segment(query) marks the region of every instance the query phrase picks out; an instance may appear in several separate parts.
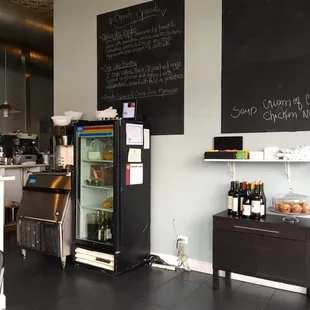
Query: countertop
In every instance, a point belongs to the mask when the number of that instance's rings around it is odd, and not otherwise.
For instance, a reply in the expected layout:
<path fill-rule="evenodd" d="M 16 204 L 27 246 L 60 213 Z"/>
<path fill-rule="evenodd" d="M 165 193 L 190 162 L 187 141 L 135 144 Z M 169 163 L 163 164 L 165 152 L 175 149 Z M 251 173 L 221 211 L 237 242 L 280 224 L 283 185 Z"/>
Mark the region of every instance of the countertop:
<path fill-rule="evenodd" d="M 308 215 L 306 216 L 298 216 L 298 214 L 294 215 L 299 219 L 299 223 L 295 223 L 293 224 L 285 222 L 281 219 L 287 215 L 283 214 L 267 214 L 265 218 L 258 221 L 257 220 L 240 218 L 236 218 L 231 215 L 228 215 L 228 211 L 224 211 L 214 215 L 213 214 L 213 218 L 220 219 L 229 219 L 233 220 L 235 224 L 240 225 L 238 224 L 249 226 L 247 225 L 255 224 L 255 225 L 260 223 L 269 224 L 277 224 L 293 226 L 298 227 L 303 227 L 310 228 L 310 220 Z"/>
<path fill-rule="evenodd" d="M 35 165 L 0 165 L 0 169 L 15 169 L 19 168 L 20 169 L 24 169 L 38 167 L 45 167 L 49 165 L 43 164 L 37 164 Z"/>

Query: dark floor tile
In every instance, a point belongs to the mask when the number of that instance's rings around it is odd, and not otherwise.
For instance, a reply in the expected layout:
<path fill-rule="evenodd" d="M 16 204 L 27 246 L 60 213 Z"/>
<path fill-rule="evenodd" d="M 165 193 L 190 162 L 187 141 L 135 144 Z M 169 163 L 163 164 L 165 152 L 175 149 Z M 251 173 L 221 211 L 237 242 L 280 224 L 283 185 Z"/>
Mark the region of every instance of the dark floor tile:
<path fill-rule="evenodd" d="M 220 290 L 217 294 L 222 295 L 228 296 L 227 295 L 233 294 L 236 289 L 241 286 L 242 282 L 234 280 L 227 280 L 223 278 L 220 278 Z M 212 282 L 212 278 L 204 284 L 191 295 L 192 298 L 200 298 L 204 296 L 205 296 L 206 292 L 214 292 L 212 287 L 213 283 Z"/>
<path fill-rule="evenodd" d="M 187 297 L 191 294 L 198 288 L 200 287 L 200 284 L 192 282 L 184 281 L 180 279 L 173 279 L 162 286 L 153 293 L 151 293 L 148 297 L 150 303 L 165 308 L 172 308 L 180 303 Z"/>
<path fill-rule="evenodd" d="M 249 283 L 243 283 L 240 287 L 236 289 L 236 293 L 244 294 L 249 296 L 266 299 L 269 300 L 274 294 L 276 290 L 268 287 L 262 286 L 257 285 Z"/>
<path fill-rule="evenodd" d="M 204 310 L 209 309 L 216 310 L 220 310 L 220 306 L 224 302 L 222 298 L 220 298 L 219 294 L 216 293 L 211 291 L 206 291 L 206 293 L 200 298 L 192 298 L 191 295 L 175 307 L 174 306 L 173 310 Z"/>
<path fill-rule="evenodd" d="M 166 308 L 163 308 L 159 306 L 150 304 L 149 302 L 145 300 L 142 300 L 136 304 L 135 304 L 129 308 L 131 309 L 126 308 L 128 309 L 126 310 L 166 310 Z"/>
<path fill-rule="evenodd" d="M 228 297 L 224 299 L 222 295 L 220 298 L 221 298 L 220 310 L 264 310 L 268 302 L 266 299 L 256 298 L 245 295 L 239 294 L 231 294 L 233 295 L 228 295 Z"/>
<path fill-rule="evenodd" d="M 25 305 L 21 306 L 11 306 L 13 307 L 7 306 L 6 310 L 33 310 L 33 308 L 28 307 Z"/>
<path fill-rule="evenodd" d="M 63 310 L 70 309 L 79 310 L 83 310 L 82 306 L 79 299 L 72 297 L 67 297 L 69 298 L 63 297 L 65 298 L 60 298 L 60 299 L 54 302 L 52 302 L 44 306 L 40 307 L 39 307 L 35 310 Z"/>
<path fill-rule="evenodd" d="M 270 304 L 270 303 L 263 309 L 266 310 L 306 310 L 310 309 L 310 308 L 304 307 L 305 306 L 296 305 L 276 304 Z"/>
<path fill-rule="evenodd" d="M 202 284 L 206 282 L 211 278 L 212 278 L 212 275 L 209 274 L 192 271 L 188 272 L 187 271 L 183 271 L 176 277 L 184 281 L 186 281 L 198 283 Z"/>
<path fill-rule="evenodd" d="M 284 307 L 291 307 L 292 310 L 299 309 L 297 310 L 302 309 L 302 310 L 307 309 L 307 302 L 308 304 L 307 296 L 302 294 L 295 293 L 281 290 L 276 290 L 275 294 L 272 297 L 269 302 L 269 304 L 274 305 L 281 305 Z"/>

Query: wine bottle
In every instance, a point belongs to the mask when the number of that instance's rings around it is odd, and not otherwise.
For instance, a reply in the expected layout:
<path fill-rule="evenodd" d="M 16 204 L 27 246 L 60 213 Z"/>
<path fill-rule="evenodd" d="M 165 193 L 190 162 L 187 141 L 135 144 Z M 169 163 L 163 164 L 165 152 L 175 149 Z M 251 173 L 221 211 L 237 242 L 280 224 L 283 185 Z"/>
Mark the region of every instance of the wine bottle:
<path fill-rule="evenodd" d="M 107 226 L 107 241 L 112 242 L 112 238 L 113 240 L 112 235 L 112 213 L 110 213 L 108 217 Z"/>
<path fill-rule="evenodd" d="M 243 217 L 249 219 L 251 216 L 251 200 L 250 195 L 251 197 L 251 185 L 249 182 L 247 185 L 247 189 L 245 198 L 243 199 L 242 216 Z"/>
<path fill-rule="evenodd" d="M 246 196 L 246 182 L 242 182 L 240 187 L 239 194 L 239 215 L 242 216 L 243 203 L 244 199 Z"/>
<path fill-rule="evenodd" d="M 260 219 L 261 207 L 261 202 L 260 198 L 259 187 L 257 183 L 255 183 L 255 186 L 254 191 L 251 196 L 251 217 L 254 219 L 258 220 Z"/>
<path fill-rule="evenodd" d="M 228 207 L 228 214 L 231 215 L 232 213 L 233 201 L 234 187 L 235 183 L 236 182 L 232 181 L 230 186 L 230 190 L 228 192 L 228 203 L 227 201 Z"/>
<path fill-rule="evenodd" d="M 235 184 L 233 196 L 233 205 L 232 212 L 233 216 L 234 216 L 238 217 L 239 215 L 239 196 L 240 198 L 239 189 L 239 182 L 235 182 Z"/>
<path fill-rule="evenodd" d="M 266 216 L 266 212 L 267 204 L 266 197 L 264 191 L 264 183 L 262 182 L 260 182 L 259 190 L 260 194 L 261 206 L 260 216 L 264 218 Z"/>
<path fill-rule="evenodd" d="M 105 242 L 108 242 L 112 240 L 111 226 L 111 222 L 108 214 L 105 220 L 105 224 L 104 239 Z"/>
<path fill-rule="evenodd" d="M 251 188 L 250 195 L 251 197 L 254 192 L 255 186 L 255 182 L 251 182 Z"/>
<path fill-rule="evenodd" d="M 102 230 L 101 228 L 103 220 L 102 222 L 101 210 L 97 210 L 96 220 L 97 232 L 97 239 L 98 241 L 102 241 Z"/>

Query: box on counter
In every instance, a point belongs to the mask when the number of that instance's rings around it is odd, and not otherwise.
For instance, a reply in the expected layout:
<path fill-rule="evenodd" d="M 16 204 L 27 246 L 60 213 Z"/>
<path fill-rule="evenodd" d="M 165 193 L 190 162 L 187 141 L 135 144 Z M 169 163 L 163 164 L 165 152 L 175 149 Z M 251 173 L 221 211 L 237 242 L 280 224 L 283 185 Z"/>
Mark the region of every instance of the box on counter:
<path fill-rule="evenodd" d="M 250 151 L 249 154 L 249 159 L 252 160 L 264 160 L 264 152 L 262 151 Z"/>
<path fill-rule="evenodd" d="M 113 186 L 113 167 L 107 167 L 99 165 L 91 165 L 90 170 L 90 179 L 93 180 L 97 180 L 101 181 L 103 186 Z"/>
<path fill-rule="evenodd" d="M 280 150 L 279 147 L 265 147 L 264 150 L 264 159 L 267 160 L 277 160 L 279 159 L 277 155 L 278 154 Z"/>
<path fill-rule="evenodd" d="M 209 151 L 204 153 L 204 159 L 236 159 L 236 156 L 237 152 L 230 152 L 218 151 L 220 152 L 214 151 Z"/>

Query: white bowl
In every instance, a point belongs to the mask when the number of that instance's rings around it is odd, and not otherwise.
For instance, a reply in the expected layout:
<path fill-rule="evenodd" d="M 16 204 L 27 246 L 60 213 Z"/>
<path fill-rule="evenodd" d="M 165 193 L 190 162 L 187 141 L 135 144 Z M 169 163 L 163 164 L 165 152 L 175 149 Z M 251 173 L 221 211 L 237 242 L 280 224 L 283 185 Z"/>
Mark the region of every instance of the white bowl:
<path fill-rule="evenodd" d="M 63 115 L 71 117 L 72 122 L 73 121 L 77 121 L 80 120 L 83 114 L 82 112 L 71 111 L 67 111 L 63 113 L 65 114 Z"/>
<path fill-rule="evenodd" d="M 71 122 L 71 117 L 63 115 L 58 115 L 60 116 L 52 116 L 51 118 L 53 121 L 55 126 L 68 126 Z"/>

